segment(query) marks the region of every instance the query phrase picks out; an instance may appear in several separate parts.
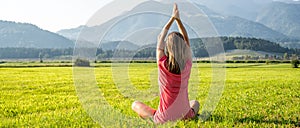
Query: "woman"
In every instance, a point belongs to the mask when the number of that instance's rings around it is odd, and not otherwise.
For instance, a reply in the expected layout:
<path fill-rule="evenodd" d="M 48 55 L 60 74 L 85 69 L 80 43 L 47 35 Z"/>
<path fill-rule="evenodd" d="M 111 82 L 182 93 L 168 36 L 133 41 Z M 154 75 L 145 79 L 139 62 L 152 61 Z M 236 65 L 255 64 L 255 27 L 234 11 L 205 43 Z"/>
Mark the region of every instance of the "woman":
<path fill-rule="evenodd" d="M 163 29 L 161 33 L 158 38 L 157 51 L 157 60 L 159 71 L 160 100 L 158 109 L 156 110 L 148 106 L 141 102 L 137 101 L 132 104 L 132 109 L 137 112 L 139 116 L 145 119 L 148 118 L 152 118 L 155 123 L 161 124 L 170 121 L 175 121 L 181 119 L 187 119 L 192 118 L 196 116 L 199 110 L 199 101 L 189 101 L 188 96 L 188 81 L 190 77 L 191 70 L 192 64 L 192 58 L 189 39 L 185 28 L 182 23 L 180 18 L 178 9 L 177 4 L 174 4 L 173 15 Z M 174 21 L 176 21 L 178 28 L 180 32 L 173 32 L 167 36 L 168 30 L 169 30 Z M 165 41 L 166 35 L 167 39 L 165 43 Z"/>

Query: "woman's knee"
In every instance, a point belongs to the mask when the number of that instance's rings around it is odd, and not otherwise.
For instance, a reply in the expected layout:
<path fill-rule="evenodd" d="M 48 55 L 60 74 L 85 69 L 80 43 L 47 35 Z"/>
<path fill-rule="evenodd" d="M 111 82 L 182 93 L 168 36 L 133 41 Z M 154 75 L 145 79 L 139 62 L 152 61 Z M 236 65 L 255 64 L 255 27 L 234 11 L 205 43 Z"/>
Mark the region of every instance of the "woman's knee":
<path fill-rule="evenodd" d="M 200 103 L 196 100 L 193 101 L 196 106 L 200 106 Z"/>
<path fill-rule="evenodd" d="M 132 106 L 132 110 L 136 110 L 136 109 L 140 108 L 140 106 L 141 102 L 137 101 L 135 101 L 134 103 L 133 101 L 131 108 Z"/>
<path fill-rule="evenodd" d="M 190 106 L 194 109 L 195 113 L 198 113 L 200 105 L 200 104 L 197 100 L 193 100 L 191 101 L 190 102 Z"/>
<path fill-rule="evenodd" d="M 191 106 L 196 105 L 194 106 L 199 106 L 201 104 L 196 100 L 191 100 L 190 103 Z"/>

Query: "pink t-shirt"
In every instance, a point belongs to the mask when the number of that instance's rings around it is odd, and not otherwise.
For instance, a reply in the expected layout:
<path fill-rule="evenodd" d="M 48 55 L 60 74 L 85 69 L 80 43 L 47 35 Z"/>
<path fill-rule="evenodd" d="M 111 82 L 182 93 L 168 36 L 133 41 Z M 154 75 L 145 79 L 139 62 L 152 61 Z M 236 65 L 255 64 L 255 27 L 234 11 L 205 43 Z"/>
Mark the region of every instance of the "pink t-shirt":
<path fill-rule="evenodd" d="M 174 121 L 178 120 L 183 119 L 193 118 L 195 115 L 194 111 L 191 108 L 189 103 L 188 94 L 188 81 L 190 77 L 190 75 L 192 64 L 191 60 L 187 61 L 185 68 L 181 73 L 180 75 L 176 74 L 174 74 L 168 71 L 165 65 L 167 58 L 168 57 L 164 56 L 158 61 L 159 75 L 160 99 L 159 106 L 157 110 L 154 115 L 153 119 L 155 123 L 164 123 L 170 121 Z"/>

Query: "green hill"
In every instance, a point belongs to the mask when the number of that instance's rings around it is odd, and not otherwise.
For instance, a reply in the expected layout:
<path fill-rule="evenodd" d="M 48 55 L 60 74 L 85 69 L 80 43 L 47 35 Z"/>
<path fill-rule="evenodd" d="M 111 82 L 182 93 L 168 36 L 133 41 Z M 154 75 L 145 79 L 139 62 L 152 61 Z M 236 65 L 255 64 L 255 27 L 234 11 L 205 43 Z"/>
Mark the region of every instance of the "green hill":
<path fill-rule="evenodd" d="M 265 53 L 282 54 L 286 53 L 291 54 L 296 54 L 300 55 L 300 49 L 291 49 L 280 46 L 280 44 L 272 42 L 267 40 L 261 39 L 252 38 L 236 37 L 216 37 L 212 38 L 207 38 L 195 39 L 191 39 L 191 44 L 194 55 L 194 56 L 199 57 L 207 57 L 208 55 L 205 44 L 203 42 L 209 43 L 210 42 L 217 40 L 221 40 L 222 44 L 223 42 L 224 49 L 225 51 L 238 50 L 247 50 L 263 52 Z"/>
<path fill-rule="evenodd" d="M 74 43 L 70 40 L 66 38 L 55 33 L 50 32 L 45 30 L 43 30 L 34 25 L 26 23 L 19 23 L 7 21 L 1 21 L 0 19 L 0 48 L 12 47 L 16 48 L 20 47 L 31 48 L 66 48 L 73 47 Z"/>

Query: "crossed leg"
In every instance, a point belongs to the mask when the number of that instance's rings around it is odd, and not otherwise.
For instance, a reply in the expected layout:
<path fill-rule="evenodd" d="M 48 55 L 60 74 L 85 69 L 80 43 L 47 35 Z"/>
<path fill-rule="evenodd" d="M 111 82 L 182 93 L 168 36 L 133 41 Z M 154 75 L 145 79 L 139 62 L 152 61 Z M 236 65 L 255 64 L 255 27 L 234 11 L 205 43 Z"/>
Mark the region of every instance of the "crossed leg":
<path fill-rule="evenodd" d="M 141 118 L 145 119 L 153 117 L 156 111 L 156 110 L 152 108 L 141 102 L 137 101 L 136 101 L 134 102 L 133 102 L 132 106 L 132 110 L 134 110 Z M 196 116 L 198 114 L 200 105 L 198 101 L 194 100 L 190 101 L 190 103 L 191 109 L 192 107 L 195 113 Z"/>
<path fill-rule="evenodd" d="M 156 111 L 156 110 L 152 108 L 141 102 L 137 101 L 135 101 L 134 103 L 133 101 L 132 108 L 141 118 L 145 119 L 153 117 Z"/>

